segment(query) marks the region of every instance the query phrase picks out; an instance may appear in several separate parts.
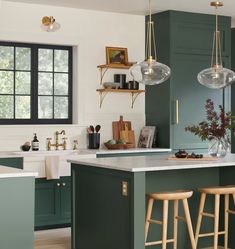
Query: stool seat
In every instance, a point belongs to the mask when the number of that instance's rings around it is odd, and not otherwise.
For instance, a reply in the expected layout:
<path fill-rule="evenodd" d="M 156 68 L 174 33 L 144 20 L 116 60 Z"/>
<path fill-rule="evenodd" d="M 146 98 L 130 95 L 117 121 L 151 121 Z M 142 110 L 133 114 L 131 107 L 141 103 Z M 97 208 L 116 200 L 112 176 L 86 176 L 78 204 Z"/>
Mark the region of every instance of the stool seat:
<path fill-rule="evenodd" d="M 183 190 L 177 190 L 175 191 L 171 191 L 152 193 L 148 193 L 147 195 L 151 198 L 155 199 L 156 200 L 181 200 L 190 198 L 193 194 L 193 191 Z"/>
<path fill-rule="evenodd" d="M 201 188 L 197 190 L 201 193 L 210 194 L 216 195 L 217 194 L 223 195 L 228 194 L 235 194 L 235 186 L 233 185 L 230 185 L 226 186 L 218 186 L 202 188 Z"/>

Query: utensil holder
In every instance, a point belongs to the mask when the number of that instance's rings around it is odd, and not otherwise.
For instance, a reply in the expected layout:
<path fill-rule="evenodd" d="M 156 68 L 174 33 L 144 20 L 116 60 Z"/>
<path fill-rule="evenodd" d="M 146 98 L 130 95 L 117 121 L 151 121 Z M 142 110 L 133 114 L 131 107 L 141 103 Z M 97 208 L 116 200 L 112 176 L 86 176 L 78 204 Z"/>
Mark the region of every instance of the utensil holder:
<path fill-rule="evenodd" d="M 92 134 L 88 134 L 88 148 L 91 149 L 99 149 L 100 145 L 100 133 L 90 133 Z"/>

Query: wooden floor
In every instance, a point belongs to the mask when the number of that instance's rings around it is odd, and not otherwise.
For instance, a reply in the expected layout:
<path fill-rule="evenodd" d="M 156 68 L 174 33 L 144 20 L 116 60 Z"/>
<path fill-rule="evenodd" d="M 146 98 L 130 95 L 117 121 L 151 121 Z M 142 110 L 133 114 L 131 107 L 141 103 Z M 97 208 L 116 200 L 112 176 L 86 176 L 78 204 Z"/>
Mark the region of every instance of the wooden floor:
<path fill-rule="evenodd" d="M 36 231 L 35 234 L 34 249 L 71 249 L 71 229 L 69 228 L 63 228 L 61 229 L 56 229 L 48 230 Z"/>

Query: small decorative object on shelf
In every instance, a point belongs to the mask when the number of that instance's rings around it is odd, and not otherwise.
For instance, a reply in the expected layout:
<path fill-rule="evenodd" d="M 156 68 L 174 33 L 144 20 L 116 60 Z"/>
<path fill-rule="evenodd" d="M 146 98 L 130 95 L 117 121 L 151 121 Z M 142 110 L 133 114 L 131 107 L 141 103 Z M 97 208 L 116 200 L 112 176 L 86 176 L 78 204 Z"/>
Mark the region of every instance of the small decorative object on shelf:
<path fill-rule="evenodd" d="M 234 118 L 230 112 L 225 113 L 224 108 L 219 104 L 219 113 L 215 112 L 214 104 L 212 100 L 208 99 L 205 106 L 206 112 L 207 121 L 203 121 L 196 125 L 186 127 L 185 130 L 191 132 L 200 137 L 202 141 L 207 139 L 209 142 L 208 153 L 213 157 L 225 157 L 230 146 L 230 138 L 228 132 L 234 127 L 232 122 Z"/>

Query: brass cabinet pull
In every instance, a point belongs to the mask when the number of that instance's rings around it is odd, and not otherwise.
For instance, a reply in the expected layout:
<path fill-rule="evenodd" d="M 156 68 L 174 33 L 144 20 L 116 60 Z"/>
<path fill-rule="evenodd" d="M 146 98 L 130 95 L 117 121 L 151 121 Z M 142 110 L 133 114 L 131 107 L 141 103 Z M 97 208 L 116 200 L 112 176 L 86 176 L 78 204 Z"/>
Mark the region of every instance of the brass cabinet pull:
<path fill-rule="evenodd" d="M 177 99 L 175 103 L 176 113 L 176 123 L 178 126 L 179 122 L 179 100 Z"/>
<path fill-rule="evenodd" d="M 60 187 L 62 185 L 59 183 L 57 183 L 57 186 Z"/>
<path fill-rule="evenodd" d="M 62 183 L 62 186 L 66 186 L 66 183 Z"/>

